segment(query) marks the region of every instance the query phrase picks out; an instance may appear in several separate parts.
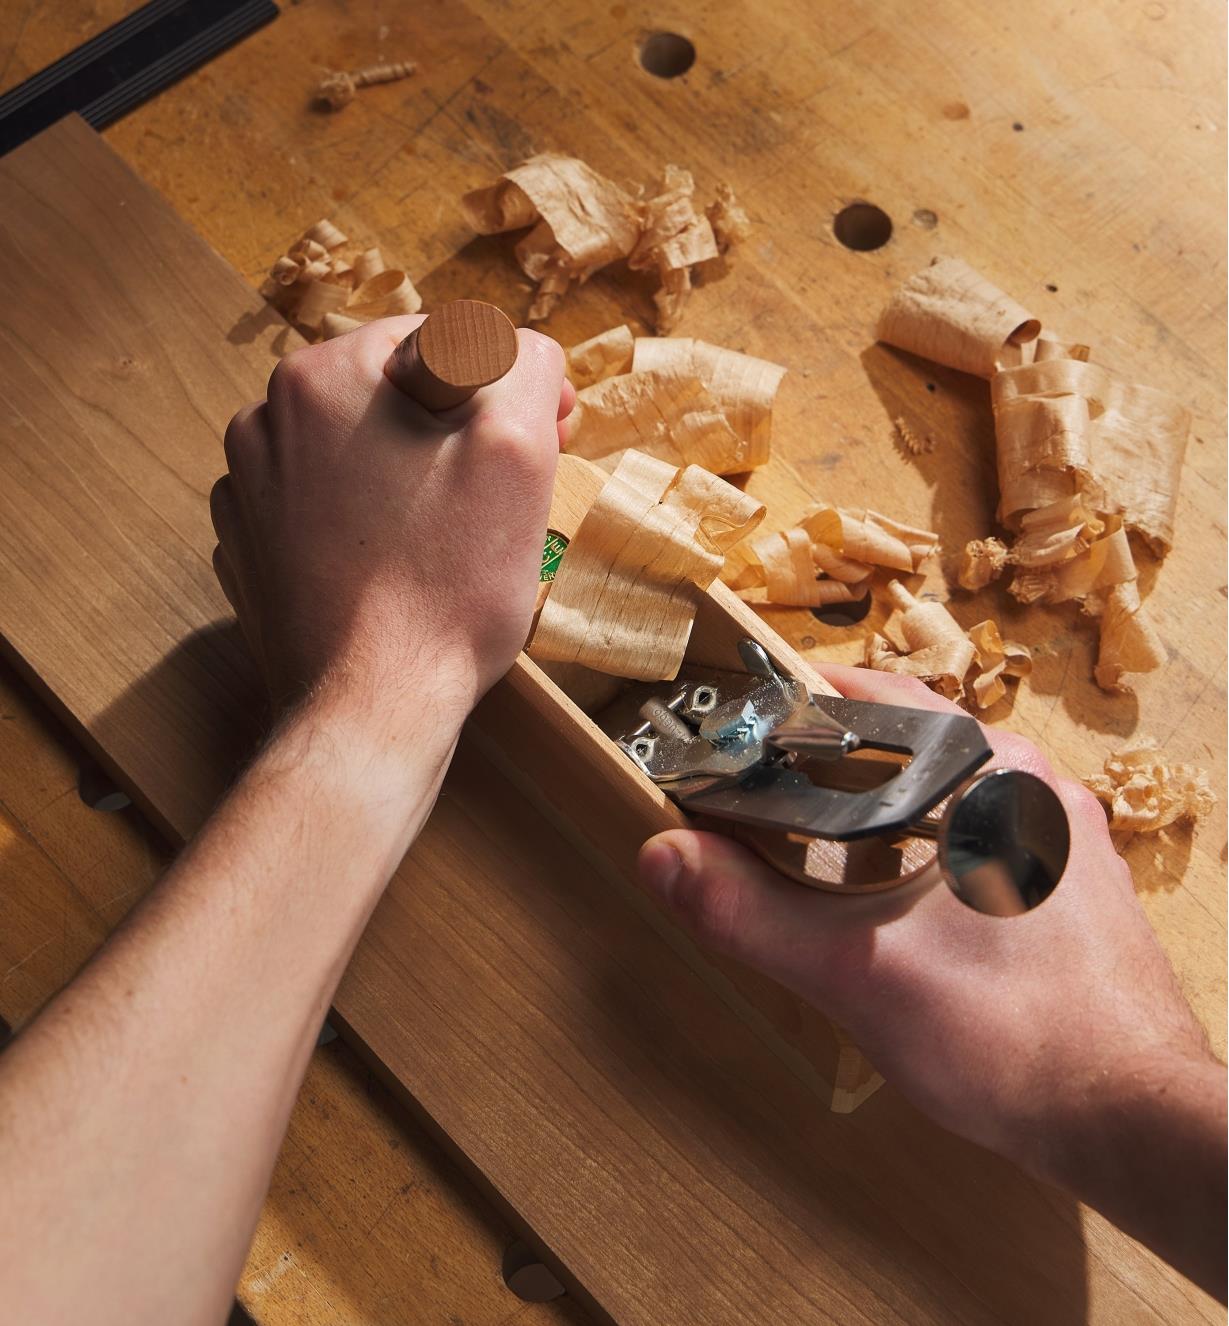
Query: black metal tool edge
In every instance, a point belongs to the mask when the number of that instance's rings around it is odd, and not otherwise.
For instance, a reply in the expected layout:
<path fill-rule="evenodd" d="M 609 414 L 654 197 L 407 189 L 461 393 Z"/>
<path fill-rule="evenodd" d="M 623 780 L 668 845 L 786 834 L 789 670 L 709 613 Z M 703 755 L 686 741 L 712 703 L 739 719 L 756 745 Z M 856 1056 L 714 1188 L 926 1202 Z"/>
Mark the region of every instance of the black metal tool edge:
<path fill-rule="evenodd" d="M 101 129 L 242 37 L 279 15 L 276 0 L 153 0 L 0 97 L 0 156 L 70 113 L 78 112 L 96 129 Z"/>

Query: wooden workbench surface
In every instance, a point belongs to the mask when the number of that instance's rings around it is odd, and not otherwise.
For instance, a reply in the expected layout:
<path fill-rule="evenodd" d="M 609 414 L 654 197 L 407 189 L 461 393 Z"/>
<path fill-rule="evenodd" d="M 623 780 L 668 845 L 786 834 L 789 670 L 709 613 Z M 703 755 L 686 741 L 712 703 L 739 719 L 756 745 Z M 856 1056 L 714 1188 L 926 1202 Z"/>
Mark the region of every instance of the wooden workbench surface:
<path fill-rule="evenodd" d="M 528 302 L 503 241 L 472 241 L 455 206 L 460 194 L 537 149 L 572 151 L 619 179 L 647 182 L 669 160 L 693 169 L 704 188 L 730 178 L 758 227 L 726 279 L 698 291 L 679 330 L 786 362 L 771 465 L 750 481 L 780 526 L 815 498 L 872 506 L 937 529 L 949 551 L 994 528 L 993 437 L 984 385 L 871 345 L 870 326 L 890 287 L 938 253 L 961 253 L 1058 331 L 1093 344 L 1101 360 L 1180 395 L 1195 411 L 1175 552 L 1143 577 L 1172 662 L 1129 697 L 1106 697 L 1091 682 L 1093 636 L 1069 608 L 1019 610 L 998 590 L 952 603 L 967 624 L 992 613 L 1037 651 L 1037 668 L 1014 702 L 989 715 L 1035 738 L 1068 773 L 1086 773 L 1131 733 L 1153 732 L 1174 757 L 1206 765 L 1225 800 L 1225 533 L 1222 9 L 1147 1 L 1072 9 L 1052 0 L 1014 9 L 948 0 L 939 5 L 681 4 L 353 3 L 302 0 L 271 25 L 107 131 L 106 139 L 254 284 L 289 240 L 323 214 L 407 267 L 429 300 L 485 293 L 515 312 Z M 579 1320 L 574 1304 L 522 1305 L 501 1287 L 497 1261 L 510 1232 L 422 1135 L 364 1092 L 360 1071 L 334 1048 L 317 1054 L 245 1281 L 244 1299 L 261 1320 L 403 1320 L 407 1301 L 446 1303 L 466 1321 Z M 9 723 L 0 760 L 29 774 L 1 788 L 0 907 L 23 916 L 3 953 L 0 1015 L 20 1019 L 72 971 L 157 871 L 162 855 L 133 823 L 97 828 L 74 800 L 67 758 L 16 682 L 6 678 L 0 709 L 29 735 L 18 763 Z M 1147 907 L 1219 1052 L 1225 1051 L 1224 817 L 1127 850 Z M 30 5 L 0 0 L 0 88 L 10 86 L 135 6 L 113 0 Z M 650 306 L 644 285 L 600 277 L 566 304 L 546 329 L 567 344 L 623 319 L 641 328 Z M 1168 1275 L 1086 1215 L 1088 1253 L 1131 1286 L 1141 1321 L 1173 1310 Z M 367 92 L 333 117 L 310 110 L 306 100 L 321 68 L 416 58 L 417 78 Z M 852 661 L 881 612 L 852 630 L 823 627 L 806 613 L 775 612 L 771 621 L 799 648 Z M 850 253 L 833 238 L 832 215 L 853 199 L 873 200 L 894 219 L 893 240 L 876 252 Z M 682 32 L 696 44 L 696 65 L 678 80 L 653 79 L 636 64 L 639 40 L 654 29 Z M 905 457 L 892 436 L 897 415 L 938 440 L 933 454 Z M 1207 1305 L 1188 1294 L 1190 1318 L 1202 1319 Z M 1081 1308 L 1097 1320 L 1096 1294 Z"/>

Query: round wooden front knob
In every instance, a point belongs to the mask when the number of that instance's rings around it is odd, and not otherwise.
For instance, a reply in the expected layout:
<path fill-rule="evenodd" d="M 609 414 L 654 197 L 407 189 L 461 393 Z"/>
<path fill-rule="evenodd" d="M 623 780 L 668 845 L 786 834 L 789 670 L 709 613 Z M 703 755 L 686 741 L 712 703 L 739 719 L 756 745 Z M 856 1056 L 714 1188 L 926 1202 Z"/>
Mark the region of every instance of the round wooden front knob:
<path fill-rule="evenodd" d="M 459 299 L 437 309 L 393 351 L 385 368 L 386 375 L 400 389 L 431 411 L 450 409 L 471 397 L 478 389 L 502 379 L 515 363 L 518 347 L 515 327 L 502 311 L 489 303 Z"/>

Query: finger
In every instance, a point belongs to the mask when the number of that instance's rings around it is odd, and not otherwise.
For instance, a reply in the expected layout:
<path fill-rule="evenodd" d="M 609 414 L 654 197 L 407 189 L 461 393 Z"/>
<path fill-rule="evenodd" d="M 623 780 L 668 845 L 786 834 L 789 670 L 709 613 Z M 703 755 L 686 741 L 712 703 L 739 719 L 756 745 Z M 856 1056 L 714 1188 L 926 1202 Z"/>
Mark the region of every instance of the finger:
<path fill-rule="evenodd" d="M 227 427 L 224 437 L 224 451 L 228 468 L 234 473 L 237 463 L 241 463 L 246 452 L 254 445 L 267 439 L 267 401 L 251 402 L 235 413 Z"/>
<path fill-rule="evenodd" d="M 806 939 L 809 961 L 814 961 L 815 932 L 832 900 L 779 874 L 743 846 L 720 834 L 674 829 L 649 839 L 640 850 L 638 865 L 642 884 L 704 945 L 781 976 L 787 975 L 801 939 Z"/>
<path fill-rule="evenodd" d="M 567 419 L 575 407 L 577 399 L 577 392 L 572 382 L 564 377 L 560 393 L 557 419 L 560 421 Z"/>
<path fill-rule="evenodd" d="M 237 582 L 233 569 L 225 552 L 219 543 L 213 550 L 212 559 L 214 573 L 227 600 L 235 612 L 239 612 L 239 594 Z"/>
<path fill-rule="evenodd" d="M 573 422 L 571 416 L 576 404 L 577 394 L 574 386 L 565 376 L 560 395 L 557 428 L 558 441 L 560 451 L 566 451 L 573 432 Z"/>
<path fill-rule="evenodd" d="M 210 492 L 209 503 L 211 519 L 219 544 L 224 545 L 234 540 L 237 528 L 237 518 L 233 485 L 230 475 L 225 475 L 216 481 Z"/>

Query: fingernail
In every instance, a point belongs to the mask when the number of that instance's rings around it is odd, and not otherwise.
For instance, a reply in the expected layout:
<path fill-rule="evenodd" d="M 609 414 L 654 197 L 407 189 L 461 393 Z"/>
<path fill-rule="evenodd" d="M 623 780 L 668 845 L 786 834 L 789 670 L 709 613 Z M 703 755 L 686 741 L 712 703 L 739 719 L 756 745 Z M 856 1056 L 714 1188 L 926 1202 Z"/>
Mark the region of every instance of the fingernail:
<path fill-rule="evenodd" d="M 642 879 L 649 889 L 656 893 L 669 905 L 672 901 L 673 890 L 681 872 L 683 863 L 678 851 L 667 843 L 651 843 L 642 850 L 639 861 L 640 872 Z"/>

